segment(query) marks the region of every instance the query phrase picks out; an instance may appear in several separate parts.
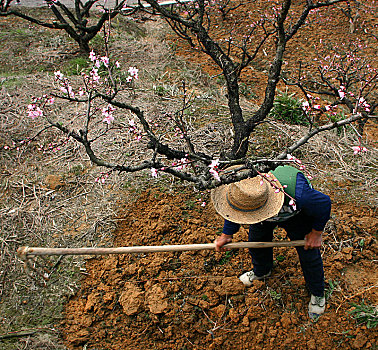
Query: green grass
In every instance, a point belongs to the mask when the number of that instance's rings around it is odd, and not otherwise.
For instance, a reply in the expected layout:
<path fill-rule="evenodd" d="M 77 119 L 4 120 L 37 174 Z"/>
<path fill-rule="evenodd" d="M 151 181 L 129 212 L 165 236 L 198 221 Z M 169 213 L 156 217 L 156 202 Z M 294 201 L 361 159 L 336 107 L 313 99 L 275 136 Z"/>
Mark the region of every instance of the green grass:
<path fill-rule="evenodd" d="M 335 280 L 330 280 L 332 279 L 328 280 L 328 287 L 325 288 L 325 296 L 326 300 L 328 300 L 330 299 L 332 295 L 335 290 L 339 290 L 340 288 L 339 286 L 340 282 Z"/>
<path fill-rule="evenodd" d="M 378 324 L 378 306 L 376 305 L 366 305 L 363 301 L 361 304 L 351 303 L 353 307 L 353 309 L 349 311 L 349 313 L 356 321 L 358 325 L 365 324 L 368 329 L 375 328 Z"/>
<path fill-rule="evenodd" d="M 6 74 L 0 74 L 0 88 L 12 88 L 17 86 L 21 86 L 23 82 L 23 79 L 20 77 L 16 76 L 2 77 L 8 75 Z"/>
<path fill-rule="evenodd" d="M 274 101 L 273 107 L 270 113 L 270 116 L 277 120 L 286 122 L 290 124 L 303 125 L 308 125 L 309 123 L 302 108 L 302 100 L 295 97 L 294 93 L 290 94 L 286 92 L 280 92 L 276 97 Z"/>
<path fill-rule="evenodd" d="M 87 58 L 81 57 L 76 57 L 66 62 L 63 67 L 62 70 L 64 74 L 69 76 L 76 75 L 80 75 L 81 72 L 89 66 L 89 62 Z"/>

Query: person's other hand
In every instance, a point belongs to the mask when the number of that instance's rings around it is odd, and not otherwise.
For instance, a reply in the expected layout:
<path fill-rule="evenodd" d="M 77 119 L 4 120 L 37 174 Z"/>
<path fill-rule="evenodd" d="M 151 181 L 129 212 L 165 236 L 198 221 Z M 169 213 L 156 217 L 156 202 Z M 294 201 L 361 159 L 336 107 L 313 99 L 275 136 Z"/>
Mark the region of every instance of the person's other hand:
<path fill-rule="evenodd" d="M 225 244 L 229 243 L 232 241 L 232 237 L 229 235 L 227 235 L 223 233 L 214 241 L 215 246 L 215 250 L 219 252 L 221 251 L 225 251 L 227 249 L 223 248 L 222 248 Z"/>
<path fill-rule="evenodd" d="M 314 229 L 312 229 L 312 231 L 308 234 L 305 237 L 305 244 L 304 248 L 305 250 L 309 249 L 320 248 L 322 243 L 322 231 L 318 231 Z"/>

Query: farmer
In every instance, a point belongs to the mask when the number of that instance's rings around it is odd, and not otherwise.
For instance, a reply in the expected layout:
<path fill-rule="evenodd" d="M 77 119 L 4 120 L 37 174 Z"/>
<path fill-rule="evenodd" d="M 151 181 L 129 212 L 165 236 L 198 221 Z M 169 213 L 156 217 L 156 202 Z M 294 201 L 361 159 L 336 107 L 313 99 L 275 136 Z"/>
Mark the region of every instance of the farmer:
<path fill-rule="evenodd" d="M 264 179 L 260 176 L 245 179 L 233 184 L 224 185 L 212 190 L 211 196 L 215 209 L 225 220 L 222 234 L 215 241 L 216 251 L 224 250 L 223 245 L 232 241 L 233 236 L 239 229 L 241 224 L 249 224 L 249 242 L 272 241 L 274 228 L 278 226 L 285 229 L 290 240 L 305 240 L 305 247 L 296 247 L 305 281 L 311 295 L 309 306 L 309 318 L 316 318 L 325 312 L 324 282 L 324 273 L 322 259 L 320 251 L 323 230 L 330 216 L 331 204 L 330 198 L 326 195 L 313 189 L 309 181 L 302 172 L 291 166 L 279 166 L 275 170 L 264 175 Z M 243 273 L 239 278 L 244 285 L 251 286 L 254 280 L 260 280 L 270 276 L 273 266 L 273 248 L 255 248 L 248 250 L 252 258 L 253 270 Z"/>

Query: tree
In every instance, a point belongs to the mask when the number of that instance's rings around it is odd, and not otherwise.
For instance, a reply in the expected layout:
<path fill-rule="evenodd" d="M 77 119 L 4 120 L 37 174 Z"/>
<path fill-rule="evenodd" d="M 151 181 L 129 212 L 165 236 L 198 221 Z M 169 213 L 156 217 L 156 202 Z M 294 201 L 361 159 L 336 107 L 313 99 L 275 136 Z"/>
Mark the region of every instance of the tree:
<path fill-rule="evenodd" d="M 124 7 L 126 0 L 116 1 L 114 8 L 108 8 L 98 4 L 98 0 L 88 0 L 84 2 L 80 0 L 74 0 L 74 8 L 69 8 L 64 4 L 57 0 L 44 0 L 50 10 L 55 18 L 55 21 L 48 21 L 43 18 L 38 18 L 28 14 L 24 11 L 11 5 L 14 0 L 0 0 L 0 16 L 16 16 L 30 22 L 47 28 L 64 30 L 72 39 L 76 41 L 79 46 L 81 52 L 86 53 L 90 52 L 89 42 L 100 32 L 103 27 L 104 23 L 112 19 L 121 12 L 128 16 L 138 10 L 137 7 L 129 7 L 125 10 Z M 98 8 L 100 16 L 94 16 L 93 11 L 95 4 Z"/>
<path fill-rule="evenodd" d="M 303 105 L 309 121 L 309 127 L 306 134 L 278 153 L 262 158 L 249 153 L 249 138 L 259 124 L 265 121 L 273 106 L 277 86 L 281 78 L 285 51 L 289 42 L 305 24 L 311 12 L 343 2 L 343 0 L 335 0 L 320 2 L 306 1 L 299 13 L 292 11 L 291 1 L 253 3 L 252 7 L 243 8 L 243 13 L 248 14 L 247 8 L 255 9 L 259 15 L 259 19 L 250 23 L 247 31 L 245 27 L 236 29 L 236 23 L 232 22 L 226 40 L 220 42 L 212 36 L 216 15 L 225 13 L 225 9 L 218 11 L 217 2 L 200 0 L 189 4 L 178 1 L 180 7 L 162 7 L 157 1 L 146 0 L 154 11 L 160 14 L 177 34 L 194 48 L 207 54 L 219 68 L 225 79 L 228 105 L 233 132 L 233 141 L 229 149 L 220 149 L 215 155 L 197 151 L 197 145 L 192 141 L 191 132 L 185 118 L 185 111 L 190 105 L 184 83 L 182 106 L 176 113 L 164 115 L 153 119 L 133 103 L 133 85 L 138 77 L 138 70 L 134 67 L 128 68 L 128 75 L 123 77 L 116 62 L 109 62 L 109 57 L 98 57 L 92 51 L 91 58 L 94 66 L 88 74 L 83 73 L 83 86 L 79 88 L 71 85 L 70 81 L 60 73 L 56 71 L 56 79 L 63 94 L 54 95 L 72 103 L 86 104 L 86 112 L 82 114 L 82 125 L 76 129 L 69 123 L 64 124 L 49 115 L 51 97 L 47 96 L 35 100 L 29 107 L 29 116 L 34 117 L 45 116 L 48 123 L 83 145 L 92 162 L 111 171 L 134 172 L 149 168 L 153 177 L 164 172 L 193 183 L 200 189 L 209 189 L 225 183 L 230 183 L 266 172 L 285 162 L 301 163 L 291 154 L 316 134 L 346 125 L 369 117 L 376 104 L 366 102 L 372 95 L 370 85 L 377 75 L 366 76 L 365 80 L 369 88 L 363 88 L 357 106 L 344 116 L 337 119 L 329 117 L 321 122 L 315 116 L 335 109 L 336 102 L 350 104 L 343 94 L 343 89 L 352 86 L 351 81 L 345 83 L 338 75 L 335 80 L 324 73 L 324 63 L 320 71 L 323 82 L 333 94 L 334 101 L 323 106 L 313 103 L 308 92 L 309 87 L 299 81 L 286 81 L 290 84 L 296 84 L 304 92 L 308 99 Z M 264 49 L 272 51 L 263 100 L 256 112 L 245 119 L 240 103 L 239 85 L 241 73 Z M 126 132 L 141 142 L 139 147 L 145 158 L 137 164 L 133 157 L 120 159 L 114 162 L 107 160 L 106 153 L 94 146 L 101 137 L 109 132 Z M 137 118 L 115 120 L 116 111 L 128 111 Z M 240 165 L 237 170 L 218 172 L 229 165 Z M 361 76 L 355 75 L 359 83 L 364 81 Z M 242 7 L 242 1 L 239 6 L 233 5 L 236 10 Z M 179 137 L 178 141 L 172 142 L 174 136 Z M 231 13 L 227 12 L 226 20 Z M 344 69 L 339 65 L 337 69 Z"/>

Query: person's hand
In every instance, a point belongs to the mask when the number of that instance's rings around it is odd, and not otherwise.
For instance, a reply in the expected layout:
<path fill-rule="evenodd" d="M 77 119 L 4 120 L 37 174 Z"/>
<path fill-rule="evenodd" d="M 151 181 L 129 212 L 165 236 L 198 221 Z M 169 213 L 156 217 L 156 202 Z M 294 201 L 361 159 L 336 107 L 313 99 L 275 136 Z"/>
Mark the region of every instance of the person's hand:
<path fill-rule="evenodd" d="M 215 246 L 215 250 L 219 252 L 221 251 L 225 251 L 227 249 L 223 248 L 222 248 L 225 244 L 229 243 L 232 241 L 232 237 L 229 235 L 227 235 L 223 233 L 214 241 Z"/>
<path fill-rule="evenodd" d="M 308 234 L 305 237 L 305 244 L 304 248 L 305 250 L 309 249 L 320 248 L 322 243 L 322 231 L 318 231 L 314 229 L 312 229 L 312 231 Z"/>

